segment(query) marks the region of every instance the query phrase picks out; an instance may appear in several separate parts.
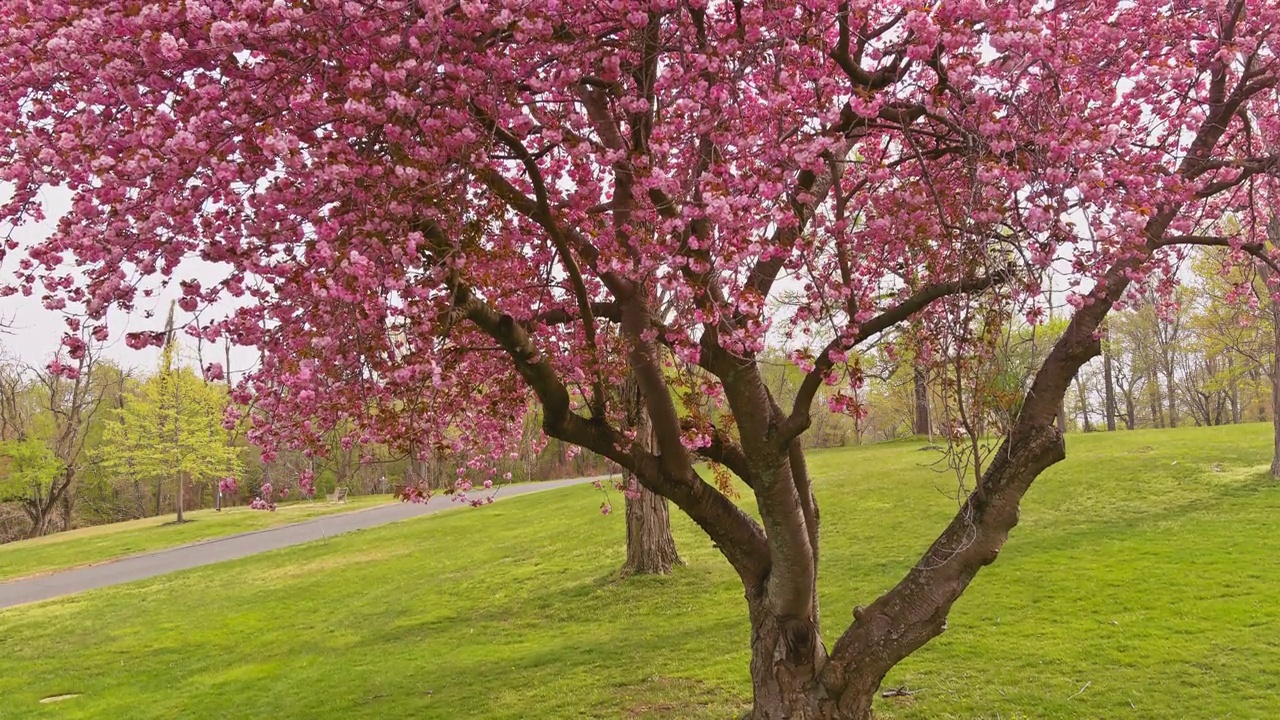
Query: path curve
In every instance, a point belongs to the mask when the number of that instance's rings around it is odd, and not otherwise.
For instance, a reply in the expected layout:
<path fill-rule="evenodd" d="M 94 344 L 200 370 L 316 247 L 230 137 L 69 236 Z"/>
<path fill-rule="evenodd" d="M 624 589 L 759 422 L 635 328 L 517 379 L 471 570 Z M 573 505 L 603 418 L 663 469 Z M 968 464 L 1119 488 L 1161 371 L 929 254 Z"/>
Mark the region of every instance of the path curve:
<path fill-rule="evenodd" d="M 46 600 L 94 589 L 145 579 L 182 570 L 245 557 L 268 551 L 314 541 L 357 530 L 369 528 L 460 507 L 447 496 L 437 495 L 424 504 L 395 503 L 347 513 L 333 514 L 293 524 L 206 540 L 190 544 L 50 574 L 0 583 L 0 609 Z M 500 489 L 497 499 L 570 486 L 606 479 L 589 477 L 507 485 Z"/>

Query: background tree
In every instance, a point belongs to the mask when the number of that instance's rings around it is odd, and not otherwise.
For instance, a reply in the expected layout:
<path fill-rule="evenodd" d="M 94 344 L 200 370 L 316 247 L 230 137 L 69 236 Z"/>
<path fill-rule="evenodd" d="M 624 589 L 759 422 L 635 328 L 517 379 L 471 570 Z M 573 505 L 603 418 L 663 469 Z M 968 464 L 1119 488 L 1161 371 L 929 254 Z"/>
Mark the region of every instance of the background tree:
<path fill-rule="evenodd" d="M 20 502 L 31 520 L 29 537 L 39 537 L 48 530 L 48 514 L 40 515 L 41 501 L 56 494 L 65 468 L 43 440 L 29 438 L 0 441 L 0 456 L 4 461 L 4 467 L 0 471 L 0 500 Z"/>
<path fill-rule="evenodd" d="M 44 369 L 30 368 L 15 362 L 6 362 L 0 370 L 0 424 L 5 438 L 18 441 L 11 449 L 20 478 L 9 484 L 7 493 L 0 493 L 0 499 L 19 503 L 30 522 L 29 536 L 38 537 L 52 530 L 55 517 L 61 515 L 61 529 L 71 528 L 76 486 L 88 462 L 86 444 L 93 430 L 94 421 L 108 388 L 103 376 L 104 370 L 93 347 L 75 337 L 78 358 L 67 365 L 65 358 L 56 358 Z M 46 455 L 54 460 L 47 464 L 43 459 Z"/>
<path fill-rule="evenodd" d="M 138 478 L 172 483 L 177 523 L 184 522 L 185 493 L 188 486 L 205 484 L 228 474 L 239 474 L 239 449 L 227 443 L 222 418 L 227 399 L 220 387 L 206 382 L 191 369 L 176 363 L 176 344 L 170 339 L 163 347 L 158 372 L 140 384 L 118 412 L 117 421 L 106 425 L 101 454 L 107 467 L 117 473 Z"/>
<path fill-rule="evenodd" d="M 668 503 L 665 498 L 644 487 L 633 473 L 624 473 L 622 492 L 624 496 L 626 524 L 626 558 L 620 574 L 625 577 L 635 574 L 670 574 L 675 566 L 683 564 L 671 533 Z M 649 418 L 638 381 L 633 377 L 628 377 L 621 387 L 622 403 L 626 413 L 626 429 L 635 434 L 635 441 L 651 451 L 656 448 L 653 426 Z"/>

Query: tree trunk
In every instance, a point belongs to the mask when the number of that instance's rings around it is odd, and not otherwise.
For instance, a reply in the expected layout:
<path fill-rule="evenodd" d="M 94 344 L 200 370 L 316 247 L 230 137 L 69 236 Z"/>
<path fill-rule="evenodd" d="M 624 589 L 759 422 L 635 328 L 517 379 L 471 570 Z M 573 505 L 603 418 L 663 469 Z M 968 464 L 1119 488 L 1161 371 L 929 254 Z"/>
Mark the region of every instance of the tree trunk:
<path fill-rule="evenodd" d="M 1066 432 L 1066 417 L 1065 398 L 1059 403 L 1056 415 L 1056 425 L 1059 432 L 1064 433 Z"/>
<path fill-rule="evenodd" d="M 620 572 L 624 578 L 636 574 L 670 574 L 675 566 L 683 564 L 671 534 L 668 501 L 646 488 L 632 475 L 628 473 L 625 477 L 626 560 Z M 636 434 L 636 438 L 646 450 L 653 451 L 657 445 L 653 427 L 645 408 L 639 382 L 632 376 L 623 384 L 624 404 L 628 422 Z"/>
<path fill-rule="evenodd" d="M 32 539 L 44 536 L 48 531 L 49 512 L 37 501 L 33 503 L 29 503 L 25 509 L 31 522 L 31 527 L 28 533 L 28 538 Z"/>
<path fill-rule="evenodd" d="M 753 707 L 742 720 L 872 720 L 871 705 L 882 678 L 862 678 L 852 673 L 843 677 L 843 687 L 828 688 L 817 676 L 828 658 L 818 637 L 816 625 L 812 619 L 781 618 L 770 611 L 763 597 L 748 598 L 751 623 L 752 656 L 750 666 L 753 689 Z"/>
<path fill-rule="evenodd" d="M 1273 293 L 1270 300 L 1273 342 L 1273 350 L 1272 365 L 1269 379 L 1271 383 L 1271 400 L 1273 432 L 1273 459 L 1270 470 L 1273 478 L 1280 478 L 1280 302 Z M 1280 215 L 1271 217 L 1267 227 L 1269 239 L 1273 245 L 1280 244 Z M 1259 273 L 1269 289 L 1271 286 L 1271 270 L 1265 263 L 1257 263 Z"/>
<path fill-rule="evenodd" d="M 176 499 L 176 523 L 184 523 L 184 478 L 180 473 L 177 478 Z"/>
<path fill-rule="evenodd" d="M 1272 478 L 1280 478 L 1280 302 L 1273 293 L 1270 304 L 1272 321 L 1273 349 L 1273 359 L 1271 372 L 1273 441 L 1273 461 L 1271 467 Z M 1272 245 L 1280 245 L 1280 215 L 1274 215 L 1268 223 L 1268 235 Z M 1258 263 L 1264 280 L 1270 281 L 1270 268 L 1263 263 Z M 1267 287 L 1272 287 L 1268 281 Z"/>
<path fill-rule="evenodd" d="M 633 488 L 629 488 L 626 501 L 627 557 L 621 572 L 624 577 L 636 574 L 670 574 L 674 566 L 684 564 L 679 556 L 671 533 L 668 505 L 666 499 L 648 490 L 637 482 Z"/>
<path fill-rule="evenodd" d="M 1255 366 L 1249 370 L 1248 375 L 1253 387 L 1251 395 L 1255 401 L 1256 422 L 1267 422 L 1266 403 L 1260 400 L 1258 394 L 1262 381 L 1263 376 L 1259 369 Z"/>
<path fill-rule="evenodd" d="M 1152 425 L 1157 428 L 1164 428 L 1163 399 L 1161 395 L 1161 391 L 1158 376 L 1153 369 L 1149 376 L 1148 388 L 1152 421 Z"/>
<path fill-rule="evenodd" d="M 69 487 L 63 494 L 60 504 L 63 526 L 63 531 L 72 529 L 73 515 L 73 494 Z"/>
<path fill-rule="evenodd" d="M 42 516 L 38 521 L 34 521 L 28 535 L 28 539 L 34 539 L 44 536 L 47 532 L 48 523 L 47 520 L 47 516 Z"/>
<path fill-rule="evenodd" d="M 1103 363 L 1104 387 L 1104 399 L 1106 419 L 1106 427 L 1108 431 L 1116 431 L 1116 421 L 1117 407 L 1113 377 L 1112 358 L 1109 348 L 1109 344 L 1104 344 Z"/>
<path fill-rule="evenodd" d="M 913 370 L 914 392 L 914 414 L 913 433 L 919 435 L 931 435 L 930 411 L 928 391 L 928 376 L 927 369 L 917 362 Z"/>
<path fill-rule="evenodd" d="M 1272 404 L 1273 444 L 1273 460 L 1271 466 L 1271 474 L 1273 478 L 1280 478 L 1280 302 L 1273 299 L 1271 305 L 1274 344 L 1271 374 Z"/>
<path fill-rule="evenodd" d="M 1083 421 L 1083 432 L 1088 433 L 1093 432 L 1093 426 L 1090 417 L 1086 390 L 1078 375 L 1075 382 L 1077 388 L 1079 401 L 1080 402 Z"/>
<path fill-rule="evenodd" d="M 1232 353 L 1228 352 L 1226 357 L 1229 377 L 1229 396 L 1231 415 L 1231 422 L 1238 425 L 1242 420 L 1239 399 L 1239 384 L 1235 369 L 1234 359 Z"/>
<path fill-rule="evenodd" d="M 1168 427 L 1175 428 L 1178 426 L 1178 421 L 1176 395 L 1176 390 L 1173 370 L 1171 366 L 1166 373 L 1168 413 Z"/>

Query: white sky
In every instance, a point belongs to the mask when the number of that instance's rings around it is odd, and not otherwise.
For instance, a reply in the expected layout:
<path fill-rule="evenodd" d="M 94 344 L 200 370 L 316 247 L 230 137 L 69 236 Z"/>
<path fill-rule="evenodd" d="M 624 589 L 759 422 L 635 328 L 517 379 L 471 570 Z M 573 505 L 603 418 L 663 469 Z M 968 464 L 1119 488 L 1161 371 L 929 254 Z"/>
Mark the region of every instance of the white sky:
<path fill-rule="evenodd" d="M 59 348 L 66 328 L 63 311 L 46 310 L 37 291 L 30 296 L 18 294 L 0 300 L 0 316 L 11 321 L 11 327 L 0 339 L 3 354 L 33 365 L 44 365 Z M 150 299 L 139 296 L 134 313 L 111 311 L 107 319 L 112 334 L 102 351 L 103 356 L 125 367 L 147 373 L 159 363 L 159 348 L 131 349 L 124 342 L 125 332 L 148 330 L 162 331 L 170 302 L 182 294 L 175 281 L 170 287 L 157 291 Z M 55 229 L 59 219 L 70 208 L 70 194 L 59 187 L 42 192 L 46 219 L 40 223 L 30 223 L 16 229 L 14 236 L 23 247 L 9 254 L 0 265 L 0 282 L 11 283 L 20 260 L 26 256 L 26 248 L 48 237 Z M 232 372 L 236 378 L 256 361 L 256 351 L 238 347 L 232 349 Z M 197 345 L 194 339 L 179 331 L 183 361 L 194 366 L 197 362 Z M 204 362 L 224 362 L 225 351 L 221 345 L 203 344 Z M 178 278 L 200 273 L 196 262 L 183 265 Z M 176 321 L 179 326 L 191 316 L 177 309 Z M 152 310 L 153 317 L 144 317 L 147 310 Z"/>

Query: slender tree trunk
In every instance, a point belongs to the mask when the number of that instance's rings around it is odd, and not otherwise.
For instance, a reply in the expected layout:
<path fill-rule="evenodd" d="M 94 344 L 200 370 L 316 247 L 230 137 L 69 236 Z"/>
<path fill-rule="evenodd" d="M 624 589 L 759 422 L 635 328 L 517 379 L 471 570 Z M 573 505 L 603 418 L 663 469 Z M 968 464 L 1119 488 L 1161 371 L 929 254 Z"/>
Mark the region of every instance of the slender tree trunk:
<path fill-rule="evenodd" d="M 1264 376 L 1257 367 L 1252 367 L 1248 372 L 1249 379 L 1252 384 L 1253 389 L 1250 394 L 1254 401 L 1255 419 L 1258 423 L 1267 421 L 1266 407 L 1267 403 L 1260 398 L 1259 395 Z"/>
<path fill-rule="evenodd" d="M 1273 359 L 1270 379 L 1272 388 L 1273 460 L 1271 467 L 1272 478 L 1280 478 L 1280 301 L 1273 295 L 1270 303 L 1272 323 L 1273 347 Z M 1280 245 L 1280 215 L 1274 215 L 1268 223 L 1268 236 L 1273 246 Z M 1270 280 L 1270 268 L 1263 263 L 1258 263 L 1264 280 Z M 1272 287 L 1268 281 L 1267 287 Z"/>
<path fill-rule="evenodd" d="M 1076 378 L 1076 384 L 1083 420 L 1083 431 L 1088 433 L 1093 431 L 1093 426 L 1090 417 L 1086 391 L 1084 386 L 1079 377 Z"/>
<path fill-rule="evenodd" d="M 1239 385 L 1238 378 L 1235 372 L 1234 358 L 1232 353 L 1228 352 L 1226 357 L 1229 377 L 1229 397 L 1231 416 L 1231 422 L 1238 425 L 1242 421 L 1240 404 L 1239 399 Z"/>
<path fill-rule="evenodd" d="M 1065 398 L 1059 403 L 1056 415 L 1056 425 L 1059 432 L 1064 433 L 1066 432 L 1066 417 Z"/>
<path fill-rule="evenodd" d="M 1152 370 L 1149 377 L 1148 387 L 1152 420 L 1153 426 L 1157 428 L 1164 428 L 1164 423 L 1163 400 L 1158 376 L 1154 370 Z"/>
<path fill-rule="evenodd" d="M 1109 344 L 1104 344 L 1103 363 L 1104 387 L 1104 399 L 1106 419 L 1106 427 L 1108 431 L 1115 431 L 1117 408 L 1113 375 L 1112 358 L 1109 348 Z"/>
<path fill-rule="evenodd" d="M 180 523 L 184 522 L 184 486 L 185 484 L 183 475 L 180 472 L 177 477 L 176 490 L 176 522 Z"/>
<path fill-rule="evenodd" d="M 682 565 L 670 527 L 670 518 L 667 500 L 646 488 L 630 473 L 624 479 L 625 514 L 627 539 L 626 546 L 626 559 L 620 573 L 625 577 L 636 574 L 670 574 L 676 565 Z M 632 376 L 624 384 L 624 403 L 629 423 L 636 433 L 637 438 L 646 450 L 653 451 L 656 447 L 656 437 L 644 404 L 639 383 Z"/>
<path fill-rule="evenodd" d="M 1168 410 L 1168 426 L 1175 429 L 1178 425 L 1178 420 L 1174 372 L 1171 365 L 1166 371 L 1167 396 Z"/>
<path fill-rule="evenodd" d="M 1273 299 L 1271 305 L 1271 310 L 1273 326 L 1273 361 L 1270 375 L 1272 394 L 1273 458 L 1271 466 L 1271 474 L 1273 478 L 1280 478 L 1280 302 Z"/>
<path fill-rule="evenodd" d="M 913 371 L 914 393 L 914 414 L 913 433 L 919 435 L 931 435 L 930 408 L 928 389 L 928 370 L 917 361 Z"/>
<path fill-rule="evenodd" d="M 72 529 L 73 513 L 73 494 L 69 488 L 64 493 L 60 504 L 63 526 L 63 530 L 68 530 Z"/>
<path fill-rule="evenodd" d="M 1270 302 L 1273 342 L 1272 365 L 1269 379 L 1271 383 L 1271 412 L 1273 428 L 1273 460 L 1271 466 L 1271 474 L 1273 478 L 1280 478 L 1280 302 L 1272 295 Z M 1273 245 L 1280 245 L 1280 214 L 1271 218 L 1267 226 L 1269 239 Z M 1261 262 L 1257 264 L 1260 275 L 1270 289 L 1271 271 L 1267 264 Z"/>

